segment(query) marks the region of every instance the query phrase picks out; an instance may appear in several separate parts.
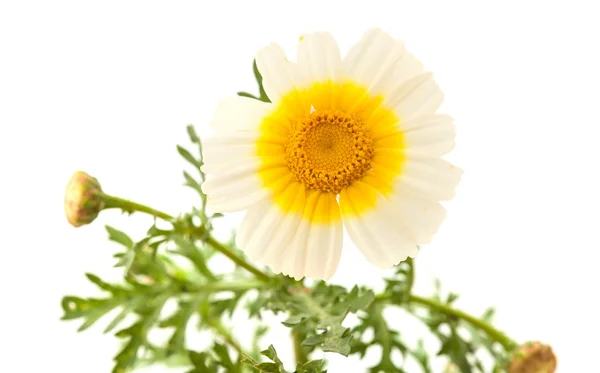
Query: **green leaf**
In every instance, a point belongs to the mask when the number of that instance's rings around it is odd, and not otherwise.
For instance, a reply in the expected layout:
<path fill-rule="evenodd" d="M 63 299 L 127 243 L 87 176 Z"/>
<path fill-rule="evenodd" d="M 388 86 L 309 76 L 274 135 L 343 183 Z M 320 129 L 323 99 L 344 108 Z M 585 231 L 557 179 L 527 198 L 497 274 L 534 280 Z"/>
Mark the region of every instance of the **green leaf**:
<path fill-rule="evenodd" d="M 423 340 L 418 340 L 417 345 L 415 349 L 409 351 L 413 357 L 417 360 L 423 370 L 423 373 L 432 373 L 433 371 L 431 367 L 430 362 L 429 356 L 426 350 L 425 351 Z"/>
<path fill-rule="evenodd" d="M 204 195 L 204 192 L 202 191 L 200 183 L 197 181 L 188 173 L 184 171 L 183 173 L 185 180 L 185 181 L 184 185 L 189 187 L 195 190 L 202 196 Z"/>
<path fill-rule="evenodd" d="M 260 100 L 260 98 L 253 95 L 249 93 L 240 91 L 241 92 L 237 92 L 237 95 L 242 97 L 246 97 L 258 100 Z"/>
<path fill-rule="evenodd" d="M 260 363 L 255 366 L 254 367 L 260 371 L 263 372 L 277 372 L 275 373 L 281 372 L 280 367 L 278 364 L 267 362 L 263 362 L 265 363 Z"/>
<path fill-rule="evenodd" d="M 253 62 L 253 70 L 255 78 L 256 81 L 259 89 L 259 95 L 258 97 L 246 92 L 239 92 L 237 93 L 239 96 L 246 97 L 258 100 L 265 102 L 271 102 L 267 95 L 265 89 L 264 91 L 263 82 L 262 75 L 261 75 L 256 63 L 256 59 Z"/>
<path fill-rule="evenodd" d="M 253 70 L 255 78 L 259 88 L 259 95 L 260 93 L 259 99 L 264 102 L 271 102 L 268 97 L 265 90 L 264 89 L 262 76 L 259 70 L 255 59 L 253 62 Z"/>
<path fill-rule="evenodd" d="M 393 277 L 385 279 L 386 283 L 386 289 L 385 293 L 391 295 L 391 301 L 396 304 L 403 304 L 407 301 L 412 289 L 414 281 L 414 262 L 412 258 L 408 258 L 407 260 L 402 262 L 396 266 L 396 271 Z"/>
<path fill-rule="evenodd" d="M 124 346 L 114 359 L 116 364 L 112 372 L 115 373 L 123 373 L 128 371 L 133 368 L 137 359 L 138 350 L 144 345 L 145 337 L 142 333 L 143 329 L 143 322 L 140 321 L 127 328 L 121 330 L 115 335 L 120 338 L 128 338 L 128 340 Z"/>
<path fill-rule="evenodd" d="M 187 258 L 191 261 L 199 272 L 205 277 L 211 280 L 215 280 L 216 279 L 214 275 L 207 266 L 206 259 L 201 251 L 197 248 L 195 244 L 181 236 L 175 234 L 172 238 L 178 249 L 174 252 Z"/>
<path fill-rule="evenodd" d="M 194 126 L 190 124 L 186 128 L 188 135 L 192 143 L 199 144 L 200 144 L 200 139 L 196 134 Z"/>
<path fill-rule="evenodd" d="M 266 306 L 275 312 L 282 311 L 289 311 L 294 315 L 287 319 L 283 324 L 294 329 L 301 337 L 303 346 L 309 347 L 309 351 L 319 346 L 325 352 L 335 352 L 347 356 L 351 350 L 351 343 L 353 336 L 348 328 L 341 325 L 349 312 L 356 312 L 368 306 L 375 299 L 372 291 L 355 287 L 349 292 L 343 287 L 335 285 L 328 285 L 324 282 L 319 282 L 310 290 L 298 288 L 294 288 L 290 291 L 285 287 L 275 292 Z"/>
<path fill-rule="evenodd" d="M 108 333 L 111 331 L 123 321 L 130 312 L 131 310 L 126 307 L 124 307 L 121 311 L 107 326 L 104 330 L 104 333 Z"/>
<path fill-rule="evenodd" d="M 151 299 L 146 299 L 145 303 L 139 305 L 136 310 L 139 316 L 139 320 L 131 326 L 117 332 L 115 335 L 119 338 L 128 339 L 120 352 L 115 357 L 115 366 L 112 373 L 121 373 L 126 372 L 133 368 L 137 362 L 138 352 L 142 347 L 149 347 L 150 345 L 147 339 L 147 334 L 151 327 L 154 326 L 159 317 L 163 307 L 170 294 L 167 293 Z"/>
<path fill-rule="evenodd" d="M 307 346 L 309 347 L 322 344 L 325 341 L 326 337 L 324 334 L 316 334 L 318 335 L 314 335 L 307 338 L 302 342 L 302 346 Z"/>
<path fill-rule="evenodd" d="M 324 365 L 324 361 L 322 360 L 312 360 L 302 364 L 298 364 L 296 368 L 296 373 L 326 373 L 326 371 L 322 370 L 322 369 Z"/>
<path fill-rule="evenodd" d="M 449 305 L 453 303 L 453 302 L 459 298 L 459 295 L 455 293 L 450 292 L 448 295 L 446 302 Z"/>
<path fill-rule="evenodd" d="M 171 356 L 178 353 L 182 353 L 185 349 L 186 327 L 191 317 L 194 313 L 199 303 L 198 301 L 190 301 L 180 300 L 178 310 L 167 319 L 162 321 L 159 325 L 161 327 L 174 327 L 175 329 L 171 337 L 168 341 L 166 353 L 167 357 Z"/>
<path fill-rule="evenodd" d="M 106 225 L 105 228 L 107 231 L 109 235 L 109 239 L 115 242 L 119 243 L 129 249 L 130 248 L 132 247 L 134 243 L 132 239 L 127 235 L 125 233 L 110 226 Z"/>
<path fill-rule="evenodd" d="M 437 355 L 447 355 L 454 364 L 459 368 L 462 373 L 471 373 L 472 369 L 471 365 L 467 359 L 467 355 L 471 354 L 471 348 L 469 344 L 461 338 L 454 328 L 452 328 L 450 337 L 445 337 L 439 334 L 438 335 L 443 343 Z"/>
<path fill-rule="evenodd" d="M 273 345 L 269 345 L 269 346 L 266 350 L 262 351 L 261 350 L 261 354 L 265 356 L 271 360 L 277 363 L 280 363 L 281 365 L 281 362 L 278 357 L 275 349 Z"/>
<path fill-rule="evenodd" d="M 267 349 L 261 352 L 261 354 L 271 360 L 271 362 L 258 362 L 246 355 L 242 355 L 241 362 L 250 366 L 262 372 L 266 372 L 287 373 L 281 361 L 278 357 L 275 349 L 271 344 Z"/>
<path fill-rule="evenodd" d="M 300 323 L 304 320 L 304 317 L 303 316 L 296 315 L 289 317 L 289 318 L 282 322 L 282 324 L 288 327 L 291 327 Z"/>
<path fill-rule="evenodd" d="M 356 312 L 359 310 L 367 308 L 375 298 L 375 294 L 371 290 L 361 291 L 358 286 L 354 286 L 352 290 L 348 295 L 348 303 L 351 312 Z"/>
<path fill-rule="evenodd" d="M 177 150 L 180 155 L 192 165 L 197 169 L 198 169 L 199 171 L 203 164 L 200 160 L 195 158 L 190 152 L 181 146 L 177 144 Z"/>

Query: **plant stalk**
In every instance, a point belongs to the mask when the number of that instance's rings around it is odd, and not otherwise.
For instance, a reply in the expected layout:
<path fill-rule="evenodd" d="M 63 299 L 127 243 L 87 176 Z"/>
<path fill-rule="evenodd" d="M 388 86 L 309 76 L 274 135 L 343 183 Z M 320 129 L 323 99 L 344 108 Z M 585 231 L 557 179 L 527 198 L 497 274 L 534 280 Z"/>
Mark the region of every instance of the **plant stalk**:
<path fill-rule="evenodd" d="M 505 334 L 488 323 L 480 319 L 470 315 L 462 311 L 436 301 L 432 299 L 426 298 L 411 294 L 408 298 L 408 302 L 421 305 L 438 311 L 447 315 L 456 317 L 461 319 L 484 331 L 487 335 L 502 345 L 506 351 L 510 352 L 519 345 Z"/>
<path fill-rule="evenodd" d="M 242 258 L 237 255 L 209 234 L 207 235 L 204 227 L 198 227 L 195 231 L 191 232 L 196 235 L 203 236 L 204 241 L 227 257 L 239 266 L 245 269 L 254 275 L 263 282 L 270 282 L 272 278 Z M 142 204 L 105 194 L 104 197 L 105 209 L 114 208 L 119 208 L 129 213 L 138 212 L 145 213 L 160 218 L 169 222 L 173 222 L 175 217 L 163 212 Z"/>

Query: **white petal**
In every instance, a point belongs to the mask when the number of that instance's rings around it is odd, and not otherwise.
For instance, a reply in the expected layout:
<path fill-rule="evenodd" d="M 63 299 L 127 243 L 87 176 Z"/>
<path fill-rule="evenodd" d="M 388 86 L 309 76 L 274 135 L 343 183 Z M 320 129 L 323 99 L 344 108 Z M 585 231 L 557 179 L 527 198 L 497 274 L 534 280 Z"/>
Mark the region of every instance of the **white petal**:
<path fill-rule="evenodd" d="M 330 215 L 325 218 L 329 220 L 327 223 L 313 222 L 310 226 L 308 234 L 305 269 L 304 274 L 308 277 L 315 279 L 322 279 L 327 280 L 331 278 L 336 270 L 341 256 L 343 233 L 343 228 L 338 205 L 335 196 L 329 193 L 314 193 L 319 195 L 316 204 L 316 208 L 313 214 L 317 214 L 320 211 Z"/>
<path fill-rule="evenodd" d="M 266 199 L 273 193 L 266 189 L 249 189 L 251 190 L 246 190 L 224 197 L 218 199 L 214 199 L 207 195 L 207 208 L 212 212 L 218 212 L 223 213 L 241 211 L 245 210 Z"/>
<path fill-rule="evenodd" d="M 301 37 L 298 45 L 297 58 L 297 63 L 298 69 L 303 81 L 309 82 L 330 81 L 336 82 L 341 80 L 343 71 L 343 67 L 339 48 L 334 38 L 328 32 L 318 32 L 305 35 Z"/>
<path fill-rule="evenodd" d="M 446 212 L 443 206 L 438 202 L 424 198 L 417 193 L 412 188 L 404 186 L 395 191 L 393 195 L 388 198 L 389 202 L 389 206 L 384 206 L 389 216 L 394 218 L 390 221 L 396 221 L 409 230 L 412 239 L 419 244 L 424 244 L 429 243 L 439 228 L 446 216 Z"/>
<path fill-rule="evenodd" d="M 229 212 L 242 210 L 270 196 L 272 192 L 263 186 L 257 172 L 258 166 L 253 159 L 248 158 L 245 163 L 237 164 L 235 167 L 219 169 L 218 173 L 207 174 L 207 179 L 201 186 L 203 191 L 207 196 L 207 201 L 209 205 L 209 209 L 214 212 Z"/>
<path fill-rule="evenodd" d="M 443 101 L 443 94 L 434 80 L 431 73 L 424 73 L 412 78 L 395 88 L 384 100 L 384 105 L 394 111 L 401 121 L 404 121 L 421 116 L 434 114 Z"/>
<path fill-rule="evenodd" d="M 259 169 L 263 170 L 266 166 L 274 168 L 286 168 L 286 164 L 284 156 L 261 157 L 244 155 L 249 151 L 247 146 L 232 146 L 229 152 L 225 151 L 228 147 L 208 142 L 208 150 L 205 154 L 205 162 L 204 171 L 208 171 L 206 180 L 202 185 L 203 192 L 207 195 L 210 210 L 214 212 L 229 212 L 242 210 L 270 196 L 274 192 L 265 187 L 258 173 Z M 221 149 L 224 151 L 214 152 Z"/>
<path fill-rule="evenodd" d="M 419 117 L 405 123 L 401 122 L 400 125 L 403 129 L 403 136 L 406 142 L 406 152 L 410 155 L 420 155 L 435 158 L 442 156 L 452 150 L 454 146 L 455 128 L 452 117 L 445 115 L 429 115 L 431 116 Z"/>
<path fill-rule="evenodd" d="M 218 132 L 203 139 L 202 146 L 202 151 L 204 164 L 201 170 L 206 173 L 218 172 L 234 165 L 249 161 L 249 158 L 256 157 L 257 149 L 256 142 L 260 136 L 260 133 L 256 131 L 233 131 L 229 132 Z M 251 161 L 257 164 L 257 159 Z"/>
<path fill-rule="evenodd" d="M 442 159 L 428 158 L 415 156 L 411 156 L 407 160 L 403 167 L 401 175 L 399 178 L 399 185 L 394 189 L 402 189 L 402 182 L 411 187 L 417 193 L 425 197 L 437 201 L 448 200 L 454 197 L 454 191 L 462 175 L 463 171 L 459 168 Z"/>
<path fill-rule="evenodd" d="M 335 271 L 339 262 L 342 244 L 342 228 L 338 205 L 333 195 L 324 193 L 310 192 L 307 198 L 305 188 L 298 183 L 292 182 L 295 186 L 289 188 L 283 193 L 288 193 L 287 199 L 291 205 L 304 205 L 305 209 L 302 214 L 295 212 L 285 212 L 285 208 L 273 203 L 272 200 L 264 201 L 249 209 L 242 223 L 236 238 L 237 246 L 247 254 L 250 259 L 271 267 L 274 272 L 288 274 L 298 279 L 307 276 L 317 279 L 329 279 Z M 311 221 L 305 214 L 313 215 L 323 211 L 332 211 L 338 215 L 334 222 L 325 224 Z"/>
<path fill-rule="evenodd" d="M 316 279 L 328 279 L 334 274 L 340 259 L 342 244 L 342 224 L 334 194 L 306 191 L 304 187 L 292 181 L 296 185 L 287 189 L 290 204 L 306 206 L 302 213 L 292 212 L 285 212 L 285 209 L 269 200 L 250 208 L 242 223 L 236 239 L 237 245 L 252 259 L 270 267 L 274 272 L 287 274 L 298 279 L 307 276 Z M 310 220 L 317 214 L 330 214 L 326 216 L 321 215 L 320 219 L 327 218 L 330 222 L 314 221 Z"/>
<path fill-rule="evenodd" d="M 361 40 L 351 48 L 344 60 L 344 65 L 348 76 L 362 85 L 367 87 L 372 95 L 386 95 L 394 88 L 423 71 L 422 66 L 413 56 L 404 49 L 403 43 L 394 39 L 387 33 L 379 29 L 371 29 L 366 32 Z"/>
<path fill-rule="evenodd" d="M 278 102 L 282 96 L 292 91 L 295 86 L 300 82 L 296 65 L 288 61 L 283 50 L 278 45 L 273 43 L 269 46 L 262 49 L 257 53 L 256 59 L 257 67 L 263 78 L 262 84 L 270 100 L 274 103 Z"/>
<path fill-rule="evenodd" d="M 368 260 L 378 266 L 385 269 L 390 268 L 409 257 L 415 257 L 418 252 L 417 244 L 411 232 L 398 218 L 398 214 L 394 212 L 391 203 L 378 193 L 377 206 L 369 211 L 357 211 L 356 199 L 362 198 L 364 188 L 373 188 L 366 184 L 359 181 L 353 184 L 348 188 L 342 191 L 340 195 L 340 205 L 343 212 L 344 225 L 353 242 Z"/>
<path fill-rule="evenodd" d="M 217 199 L 225 197 L 235 193 L 241 190 L 246 190 L 261 184 L 258 175 L 259 164 L 254 162 L 248 161 L 231 168 L 221 170 L 217 173 L 210 174 L 206 181 L 202 185 L 202 190 L 212 198 Z"/>
<path fill-rule="evenodd" d="M 270 258 L 272 269 L 299 279 L 305 276 L 315 279 L 329 280 L 335 272 L 339 263 L 342 247 L 343 228 L 338 205 L 334 194 L 311 191 L 307 190 L 305 208 L 296 233 L 281 258 Z"/>
<path fill-rule="evenodd" d="M 217 132 L 221 131 L 250 130 L 256 130 L 260 127 L 262 120 L 273 108 L 272 104 L 263 102 L 252 98 L 237 96 L 232 96 L 223 99 L 219 102 L 210 125 L 212 130 Z"/>
<path fill-rule="evenodd" d="M 240 225 L 235 238 L 237 247 L 242 250 L 251 260 L 255 260 L 262 254 L 262 247 L 260 243 L 261 236 L 259 234 L 271 229 L 274 223 L 281 221 L 278 216 L 276 219 L 273 215 L 278 212 L 270 201 L 264 200 L 248 209 Z"/>

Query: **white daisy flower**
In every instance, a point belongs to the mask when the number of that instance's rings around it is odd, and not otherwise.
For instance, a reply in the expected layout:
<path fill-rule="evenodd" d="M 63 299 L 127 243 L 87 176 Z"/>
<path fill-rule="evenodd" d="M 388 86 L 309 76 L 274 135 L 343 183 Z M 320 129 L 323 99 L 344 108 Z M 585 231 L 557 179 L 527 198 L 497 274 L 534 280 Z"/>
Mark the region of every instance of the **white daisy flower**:
<path fill-rule="evenodd" d="M 369 261 L 382 268 L 389 268 L 418 253 L 417 245 L 430 242 L 446 214 L 439 201 L 452 198 L 462 170 L 439 158 L 454 147 L 454 125 L 451 117 L 435 114 L 444 97 L 430 74 L 424 72 L 421 64 L 397 41 L 381 30 L 371 28 L 342 60 L 337 43 L 329 33 L 322 32 L 305 35 L 299 39 L 296 63 L 289 61 L 280 47 L 274 43 L 259 51 L 255 59 L 271 104 L 245 97 L 229 97 L 220 102 L 211 124 L 214 134 L 204 142 L 204 169 L 208 177 L 202 187 L 214 212 L 247 211 L 237 234 L 236 243 L 251 259 L 297 279 L 307 276 L 316 279 L 328 279 L 336 272 L 342 249 L 343 226 L 354 243 Z"/>

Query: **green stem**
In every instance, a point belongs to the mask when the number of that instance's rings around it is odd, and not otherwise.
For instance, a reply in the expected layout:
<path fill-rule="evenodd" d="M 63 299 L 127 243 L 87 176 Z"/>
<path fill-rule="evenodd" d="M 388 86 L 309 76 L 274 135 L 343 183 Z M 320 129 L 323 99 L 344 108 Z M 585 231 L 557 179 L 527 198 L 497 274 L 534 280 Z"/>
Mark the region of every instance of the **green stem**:
<path fill-rule="evenodd" d="M 165 220 L 170 221 L 174 220 L 174 217 L 170 215 L 152 208 L 132 201 L 126 200 L 121 198 L 108 195 L 104 195 L 104 200 L 105 204 L 104 209 L 116 208 L 120 208 L 124 211 L 131 213 L 136 212 L 142 212 Z"/>
<path fill-rule="evenodd" d="M 390 332 L 387 324 L 382 312 L 383 312 L 383 305 L 379 303 L 374 303 L 372 311 L 376 320 L 374 331 L 375 337 L 377 340 L 381 341 L 382 351 L 382 355 L 381 360 L 383 364 L 387 364 L 392 363 L 391 358 L 392 346 L 390 338 Z"/>
<path fill-rule="evenodd" d="M 225 291 L 231 291 L 235 292 L 239 291 L 255 289 L 260 288 L 266 288 L 270 286 L 263 281 L 255 280 L 249 280 L 241 282 L 218 282 L 208 283 L 200 285 L 185 285 L 185 292 L 204 293 L 216 292 Z"/>
<path fill-rule="evenodd" d="M 470 315 L 462 311 L 458 310 L 434 300 L 414 295 L 410 295 L 408 298 L 408 302 L 422 305 L 438 311 L 447 315 L 456 317 L 461 319 L 484 331 L 488 336 L 502 345 L 506 351 L 510 351 L 517 347 L 517 343 L 515 342 L 503 333 L 486 322 Z"/>
<path fill-rule="evenodd" d="M 213 237 L 209 235 L 206 239 L 206 242 L 215 249 L 222 253 L 239 266 L 245 269 L 249 272 L 253 274 L 259 279 L 264 282 L 270 282 L 272 278 L 245 260 L 234 253 L 228 248 L 218 241 Z"/>
<path fill-rule="evenodd" d="M 228 248 L 222 244 L 210 235 L 206 235 L 205 227 L 199 227 L 194 233 L 204 237 L 204 240 L 212 247 L 226 256 L 238 265 L 255 275 L 256 277 L 265 282 L 270 282 L 272 278 L 234 253 Z M 127 212 L 141 212 L 172 222 L 176 219 L 173 216 L 150 207 L 131 201 L 104 194 L 105 209 L 114 208 L 119 208 Z"/>
<path fill-rule="evenodd" d="M 308 360 L 308 356 L 304 347 L 301 345 L 302 341 L 300 333 L 294 331 L 293 330 L 292 335 L 294 346 L 294 354 L 296 362 L 296 363 L 303 364 L 307 362 Z"/>
<path fill-rule="evenodd" d="M 331 316 L 316 302 L 315 302 L 311 296 L 301 291 L 298 291 L 298 297 L 302 300 L 303 300 L 305 305 L 315 314 L 322 320 L 326 319 Z"/>
<path fill-rule="evenodd" d="M 222 324 L 217 322 L 212 325 L 216 332 L 222 337 L 224 342 L 228 344 L 236 350 L 240 355 L 244 353 L 243 349 L 239 343 L 232 335 Z"/>

